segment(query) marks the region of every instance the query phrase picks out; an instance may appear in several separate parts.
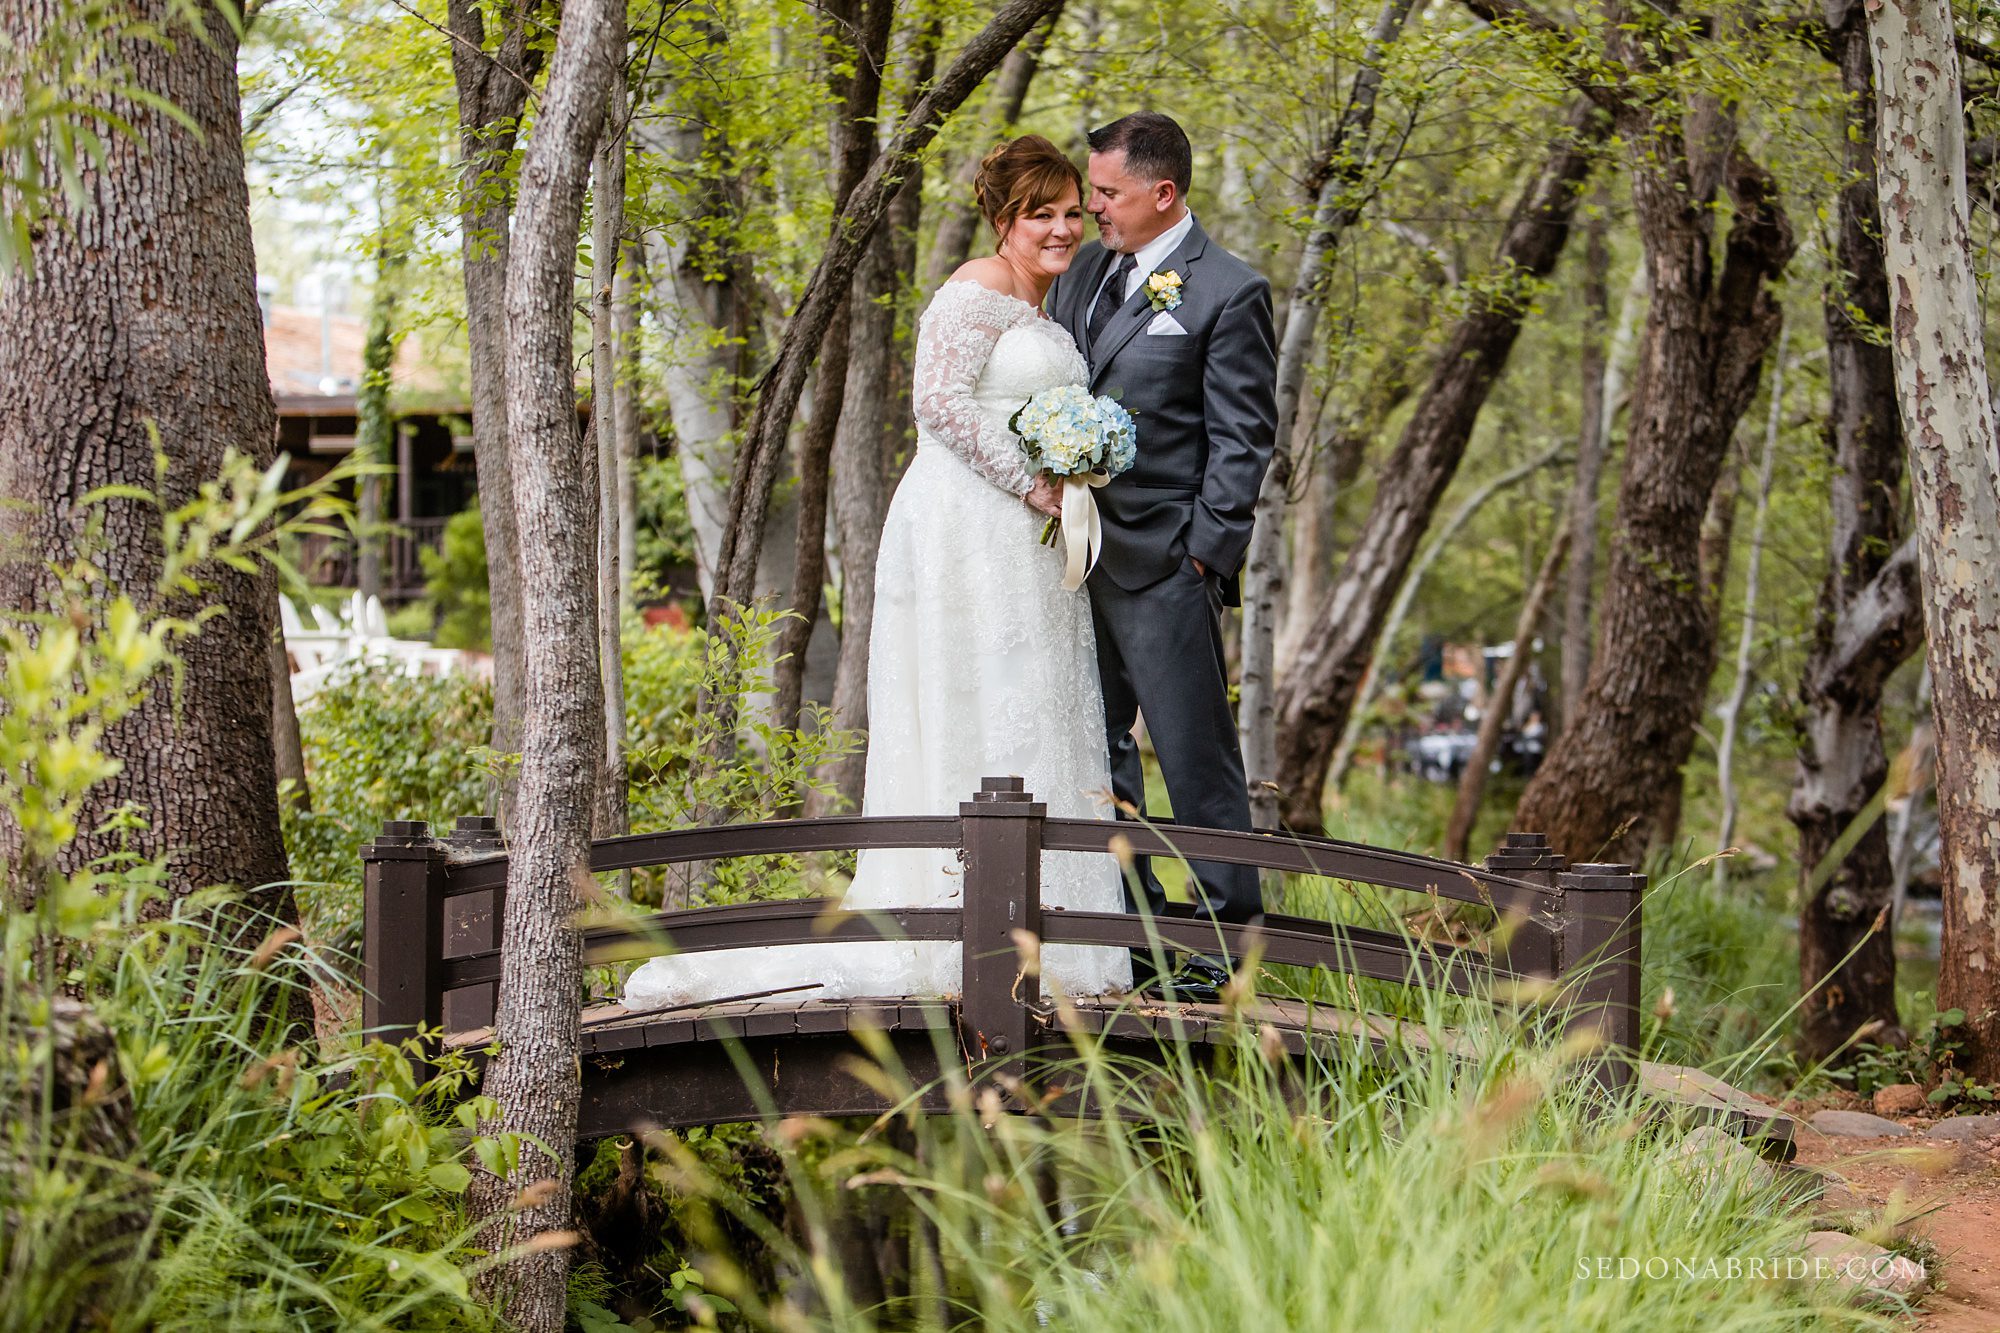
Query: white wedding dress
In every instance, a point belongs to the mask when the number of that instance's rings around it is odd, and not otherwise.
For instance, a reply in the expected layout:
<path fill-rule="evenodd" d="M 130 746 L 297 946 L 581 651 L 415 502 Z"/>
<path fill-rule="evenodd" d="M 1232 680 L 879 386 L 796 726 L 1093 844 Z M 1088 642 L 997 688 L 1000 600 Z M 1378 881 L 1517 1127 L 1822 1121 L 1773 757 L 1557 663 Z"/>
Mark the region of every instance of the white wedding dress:
<path fill-rule="evenodd" d="M 1086 381 L 1086 364 L 1067 331 L 1023 301 L 965 280 L 941 286 L 919 324 L 913 400 L 918 448 L 888 510 L 878 558 L 868 687 L 869 729 L 864 815 L 954 815 L 987 776 L 1019 775 L 1052 817 L 1103 818 L 1111 815 L 1107 749 L 1088 594 L 1061 589 L 1062 556 L 1039 543 L 1044 518 L 1021 502 L 1032 476 L 1008 419 L 1037 391 Z M 623 1003 L 635 1009 L 686 1005 L 783 989 L 771 1000 L 955 995 L 961 988 L 961 945 L 939 942 L 792 944 L 649 959 L 627 980 Z M 953 850 L 893 849 L 862 852 L 843 905 L 857 909 L 960 905 L 963 871 Z M 1043 853 L 1041 898 L 1045 908 L 1121 911 L 1122 893 L 1116 864 L 1102 854 Z M 1042 993 L 1097 994 L 1130 986 L 1130 955 L 1123 949 L 1071 945 L 1042 950 Z"/>

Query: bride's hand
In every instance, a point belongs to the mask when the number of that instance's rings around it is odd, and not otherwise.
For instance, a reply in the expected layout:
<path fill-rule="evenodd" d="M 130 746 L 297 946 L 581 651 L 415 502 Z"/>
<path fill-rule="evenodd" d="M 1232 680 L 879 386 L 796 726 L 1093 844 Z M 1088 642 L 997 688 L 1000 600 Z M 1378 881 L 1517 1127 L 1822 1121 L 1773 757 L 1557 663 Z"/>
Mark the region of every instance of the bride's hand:
<path fill-rule="evenodd" d="M 1030 507 L 1044 514 L 1054 517 L 1061 517 L 1062 485 L 1045 473 L 1036 477 L 1029 491 L 1024 494 L 1024 500 Z"/>

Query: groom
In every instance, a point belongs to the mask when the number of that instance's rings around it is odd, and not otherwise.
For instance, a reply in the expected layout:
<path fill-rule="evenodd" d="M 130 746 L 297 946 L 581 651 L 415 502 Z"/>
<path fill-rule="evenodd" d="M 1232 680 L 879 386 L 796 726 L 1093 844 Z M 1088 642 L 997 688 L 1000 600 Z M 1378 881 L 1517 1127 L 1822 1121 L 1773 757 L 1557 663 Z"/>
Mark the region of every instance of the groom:
<path fill-rule="evenodd" d="M 1100 242 L 1086 246 L 1050 290 L 1050 313 L 1068 328 L 1089 361 L 1091 392 L 1115 395 L 1137 417 L 1136 465 L 1097 492 L 1103 531 L 1101 560 L 1090 582 L 1115 795 L 1144 813 L 1144 777 L 1133 725 L 1143 712 L 1178 824 L 1245 831 L 1252 827 L 1244 770 L 1229 700 L 1221 608 L 1240 604 L 1237 577 L 1249 543 L 1254 507 L 1274 445 L 1276 356 L 1268 281 L 1209 239 L 1185 204 L 1193 170 L 1190 141 L 1175 120 L 1156 112 L 1137 112 L 1089 133 L 1089 210 L 1099 226 Z M 1248 921 L 1263 910 L 1256 869 L 1193 861 L 1197 906 L 1203 915 L 1230 922 Z M 1193 957 L 1176 977 L 1154 980 L 1170 996 L 1200 999 L 1226 976 L 1212 961 Z M 1150 910 L 1163 913 L 1166 898 L 1147 860 L 1136 869 Z"/>

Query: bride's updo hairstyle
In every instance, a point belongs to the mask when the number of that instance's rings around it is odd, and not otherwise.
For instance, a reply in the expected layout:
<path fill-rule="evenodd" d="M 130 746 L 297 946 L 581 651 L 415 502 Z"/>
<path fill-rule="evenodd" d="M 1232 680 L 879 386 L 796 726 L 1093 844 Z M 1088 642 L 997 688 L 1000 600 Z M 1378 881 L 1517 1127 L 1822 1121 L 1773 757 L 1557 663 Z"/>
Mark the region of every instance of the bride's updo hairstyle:
<path fill-rule="evenodd" d="M 1082 176 L 1076 167 L 1050 140 L 1032 133 L 996 146 L 984 156 L 973 184 L 979 209 L 997 239 L 1003 239 L 1014 220 L 1062 197 L 1072 189 L 1082 201 Z"/>

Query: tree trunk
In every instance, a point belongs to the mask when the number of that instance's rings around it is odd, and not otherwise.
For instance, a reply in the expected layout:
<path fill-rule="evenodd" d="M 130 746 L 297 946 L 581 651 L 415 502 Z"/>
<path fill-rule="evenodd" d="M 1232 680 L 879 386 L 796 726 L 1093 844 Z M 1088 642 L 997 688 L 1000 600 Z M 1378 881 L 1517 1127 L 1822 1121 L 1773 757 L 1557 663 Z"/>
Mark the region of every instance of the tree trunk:
<path fill-rule="evenodd" d="M 644 249 L 628 230 L 620 241 L 621 261 L 613 278 L 612 315 L 618 379 L 614 387 L 613 407 L 618 419 L 618 455 L 616 461 L 616 508 L 618 599 L 621 616 L 635 611 L 633 584 L 636 565 L 636 472 L 643 426 L 639 407 L 640 345 L 638 293 L 643 281 Z"/>
<path fill-rule="evenodd" d="M 594 462 L 597 498 L 596 607 L 599 672 L 603 703 L 603 758 L 594 800 L 594 827 L 597 837 L 622 836 L 629 828 L 626 755 L 626 706 L 622 656 L 622 611 L 627 581 L 619 560 L 627 540 L 619 527 L 631 446 L 623 434 L 633 414 L 626 406 L 635 387 L 623 373 L 626 349 L 620 342 L 615 307 L 625 228 L 626 127 L 630 116 L 624 65 L 627 34 L 621 25 L 606 112 L 606 121 L 593 164 L 591 413 L 596 445 Z"/>
<path fill-rule="evenodd" d="M 1243 614 L 1238 725 L 1254 825 L 1267 828 L 1278 823 L 1279 761 L 1276 728 L 1276 671 L 1277 620 L 1285 589 L 1285 519 L 1293 470 L 1293 443 L 1307 371 L 1315 351 L 1323 285 L 1343 233 L 1359 217 L 1364 197 L 1358 188 L 1373 159 L 1372 129 L 1387 48 L 1397 40 L 1416 0 L 1385 0 L 1368 39 L 1343 114 L 1315 155 L 1308 172 L 1318 177 L 1313 212 L 1279 341 L 1276 374 L 1276 444 L 1256 502 L 1255 519 L 1243 569 Z"/>
<path fill-rule="evenodd" d="M 1598 409 L 1594 443 L 1598 454 L 1586 483 L 1584 458 L 1579 456 L 1571 503 L 1587 503 L 1587 510 L 1574 514 L 1565 598 L 1562 672 L 1561 725 L 1566 728 L 1572 710 L 1580 704 L 1594 649 L 1595 588 L 1598 565 L 1599 529 L 1598 512 L 1603 464 L 1611 449 L 1616 419 L 1626 393 L 1626 375 L 1646 299 L 1648 282 L 1643 262 L 1632 270 L 1604 359 L 1601 386 L 1596 394 Z"/>
<path fill-rule="evenodd" d="M 371 467 L 394 463 L 396 424 L 390 405 L 390 387 L 396 348 L 394 321 L 402 254 L 390 239 L 390 224 L 384 219 L 376 244 L 376 273 L 363 349 L 362 377 L 356 396 L 355 455 Z M 382 476 L 370 472 L 359 483 L 357 586 L 364 600 L 381 597 L 384 512 Z M 412 479 L 398 476 L 398 484 L 408 486 Z"/>
<path fill-rule="evenodd" d="M 1734 781 L 1734 755 L 1742 708 L 1750 685 L 1763 551 L 1766 537 L 1770 495 L 1782 415 L 1786 349 L 1784 331 L 1781 324 L 1774 361 L 1765 436 L 1759 462 L 1753 522 L 1731 690 L 1718 710 L 1723 723 L 1717 749 L 1718 783 L 1721 806 L 1714 873 L 1718 885 L 1723 880 L 1727 862 L 1720 858 L 1732 848 L 1739 802 Z"/>
<path fill-rule="evenodd" d="M 1516 824 L 1547 833 L 1557 851 L 1577 861 L 1637 861 L 1678 814 L 1681 778 L 1713 664 L 1716 627 L 1700 559 L 1700 531 L 1732 434 L 1752 398 L 1781 314 L 1768 284 L 1782 272 L 1794 248 L 1791 231 L 1768 174 L 1739 149 L 1722 165 L 1707 156 L 1717 138 L 1648 105 L 1625 105 L 1618 115 L 1621 133 L 1632 149 L 1632 189 L 1652 295 L 1638 366 L 1599 642 L 1583 699 L 1524 794 Z M 1719 274 L 1713 264 L 1713 194 L 1725 174 L 1735 209 Z"/>
<path fill-rule="evenodd" d="M 1513 695 L 1533 648 L 1535 630 L 1570 543 L 1570 518 L 1567 514 L 1561 524 L 1517 618 L 1509 656 L 1486 702 L 1473 748 L 1461 777 L 1445 836 L 1444 857 L 1463 862 L 1485 789 L 1488 771 L 1497 750 L 1502 731 L 1511 713 Z"/>
<path fill-rule="evenodd" d="M 1837 266 L 1823 298 L 1830 401 L 1824 437 L 1829 462 L 1831 540 L 1818 602 L 1812 651 L 1802 673 L 1799 761 L 1787 811 L 1800 836 L 1801 1049 L 1812 1059 L 1832 1057 L 1866 1028 L 1885 1044 L 1899 1040 L 1892 933 L 1875 925 L 1883 907 L 1896 897 L 1896 868 L 1889 833 L 1871 819 L 1840 863 L 1809 888 L 1843 833 L 1873 801 L 1890 772 L 1879 713 L 1884 682 L 1922 642 L 1921 606 L 1912 551 L 1889 560 L 1901 537 L 1899 494 L 1903 469 L 1903 437 L 1897 412 L 1894 355 L 1878 333 L 1890 323 L 1889 287 L 1883 256 L 1875 153 L 1876 111 L 1865 15 L 1858 0 L 1845 0 L 1828 10 L 1825 52 L 1839 70 L 1846 101 L 1846 165 L 1851 177 L 1838 196 Z M 1901 567 L 1883 583 L 1888 562 Z"/>
<path fill-rule="evenodd" d="M 124 497 L 85 506 L 86 493 L 111 484 L 155 490 L 154 436 L 171 461 L 157 498 L 169 508 L 185 504 L 218 475 L 229 449 L 267 466 L 273 458 L 274 412 L 266 371 L 241 142 L 235 30 L 218 13 L 196 33 L 168 0 L 136 0 L 119 11 L 131 22 L 158 25 L 163 39 L 119 42 L 102 75 L 134 94 L 109 98 L 105 108 L 129 128 L 104 131 L 100 160 L 79 152 L 81 204 L 54 195 L 51 213 L 26 236 L 31 265 L 0 280 L 0 377 L 8 399 L 0 423 L 0 607 L 15 613 L 65 612 L 64 598 L 47 565 L 75 561 L 93 515 L 103 518 L 102 543 L 91 550 L 106 582 L 146 606 L 158 590 L 162 556 L 159 512 Z M 273 738 L 272 645 L 278 620 L 273 574 L 215 568 L 201 594 L 169 598 L 168 614 L 190 616 L 206 604 L 226 611 L 177 643 L 184 674 L 177 689 L 160 682 L 102 737 L 100 749 L 120 770 L 93 788 L 77 818 L 81 832 L 57 867 L 68 872 L 121 849 L 167 859 L 167 887 L 176 898 L 213 885 L 278 886 L 253 900 L 287 918 L 293 909 L 280 830 Z M 75 41 L 73 6 L 58 0 L 20 0 L 0 7 L 0 46 L 25 53 Z M 145 811 L 145 828 L 98 831 L 112 811 L 129 803 Z M 19 832 L 0 823 L 0 864 L 14 859 Z"/>
<path fill-rule="evenodd" d="M 299 724 L 290 683 L 290 662 L 282 634 L 274 632 L 270 640 L 270 669 L 273 701 L 272 720 L 276 780 L 281 788 L 289 782 L 291 787 L 282 794 L 283 801 L 294 810 L 307 811 L 311 809 L 310 786 L 304 762 Z"/>
<path fill-rule="evenodd" d="M 867 680 L 880 537 L 895 479 L 893 461 L 909 437 L 908 342 L 897 342 L 898 300 L 904 275 L 913 270 L 923 193 L 922 165 L 914 162 L 891 204 L 885 228 L 877 234 L 853 280 L 849 359 L 845 403 L 833 446 L 831 499 L 842 577 L 840 650 L 831 705 L 832 725 L 842 730 L 863 731 L 868 727 Z M 819 775 L 829 790 L 808 795 L 807 813 L 825 816 L 841 806 L 859 810 L 864 794 L 866 753 L 860 748 L 832 762 Z M 942 27 L 934 15 L 916 35 L 911 101 L 933 76 Z"/>
<path fill-rule="evenodd" d="M 541 56 L 527 41 L 540 0 L 502 0 L 507 23 L 494 50 L 487 50 L 484 8 L 477 0 L 448 0 L 447 17 L 459 112 L 461 245 L 466 297 L 474 454 L 488 570 L 494 689 L 492 749 L 504 755 L 520 752 L 523 702 L 523 657 L 520 556 L 509 464 L 505 363 L 508 340 L 505 301 L 511 191 L 507 171 L 528 89 Z M 501 780 L 497 804 L 504 820 L 511 814 L 513 777 Z"/>
<path fill-rule="evenodd" d="M 1965 1073 L 1985 1083 L 2000 1080 L 2000 838 L 2000 581 L 2000 492 L 1992 400 L 1982 338 L 1983 322 L 1968 230 L 1961 97 L 1952 13 L 1945 0 L 1887 0 L 1870 11 L 1870 38 L 1879 99 L 1878 151 L 1886 262 L 1893 304 L 1889 324 L 1911 471 L 1937 743 L 1941 873 L 1944 915 L 1938 1002 L 1967 1013 Z"/>
<path fill-rule="evenodd" d="M 1557 442 L 1538 455 L 1483 483 L 1457 507 L 1433 536 L 1404 578 L 1373 646 L 1371 657 L 1330 767 L 1329 783 L 1338 789 L 1345 779 L 1370 706 L 1381 690 L 1390 652 L 1415 596 L 1430 568 L 1476 514 L 1496 495 L 1558 461 L 1563 446 Z"/>
<path fill-rule="evenodd" d="M 594 623 L 595 510 L 591 474 L 576 428 L 572 357 L 575 262 L 584 191 L 624 33 L 623 10 L 610 0 L 568 0 L 548 82 L 520 168 L 520 196 L 507 277 L 509 428 L 524 581 L 526 724 L 503 923 L 504 951 L 495 1025 L 498 1048 L 483 1087 L 503 1108 L 493 1130 L 522 1135 L 519 1168 L 510 1179 L 482 1171 L 475 1177 L 471 1206 L 492 1247 L 541 1246 L 493 1270 L 489 1279 L 511 1323 L 531 1333 L 561 1333 L 565 1319 L 569 1190 L 579 1096 L 581 947 L 574 919 L 587 873 L 591 794 L 601 742 L 603 713 L 594 637 L 577 630 Z M 516 1198 L 524 1186 L 548 1177 L 558 1185 L 538 1201 Z"/>
<path fill-rule="evenodd" d="M 754 279 L 747 256 L 730 241 L 747 206 L 740 197 L 741 182 L 714 164 L 730 159 L 732 149 L 721 128 L 722 108 L 713 105 L 713 91 L 697 73 L 682 82 L 644 91 L 639 103 L 653 113 L 636 115 L 631 131 L 637 147 L 653 158 L 656 169 L 645 176 L 670 193 L 652 204 L 654 215 L 689 218 L 686 226 L 648 230 L 646 238 L 650 291 L 665 343 L 659 369 L 693 538 L 697 579 L 704 602 L 714 597 L 717 564 L 728 515 L 732 438 L 740 424 L 743 386 L 748 380 L 759 325 Z M 729 39 L 718 21 L 710 15 L 694 20 L 687 57 L 699 62 Z M 758 590 L 785 593 L 792 562 L 789 550 L 782 552 L 782 575 L 769 559 Z"/>
<path fill-rule="evenodd" d="M 1584 322 L 1579 369 L 1581 388 L 1577 455 L 1568 505 L 1572 542 L 1563 607 L 1560 693 L 1564 718 L 1582 692 L 1590 661 L 1599 490 L 1610 416 L 1606 403 L 1610 260 L 1604 192 L 1600 186 L 1597 205 L 1587 225 L 1582 287 Z"/>
<path fill-rule="evenodd" d="M 983 222 L 974 198 L 974 185 L 985 147 L 976 145 L 958 164 L 946 189 L 938 230 L 929 257 L 925 279 L 926 290 L 933 290 L 969 258 Z M 989 122 L 993 139 L 1013 137 L 1043 53 L 1063 11 L 1064 0 L 1057 0 L 1044 20 L 1027 34 L 1003 61 L 995 85 Z"/>
<path fill-rule="evenodd" d="M 1400 440 L 1382 469 L 1374 502 L 1339 577 L 1305 633 L 1295 672 L 1283 682 L 1277 696 L 1280 801 L 1285 822 L 1297 830 L 1317 832 L 1322 826 L 1320 805 L 1332 752 L 1341 736 L 1381 625 L 1421 537 L 1467 446 L 1480 409 L 1506 362 L 1529 309 L 1517 286 L 1547 277 L 1567 240 L 1579 190 L 1591 169 L 1606 122 L 1585 103 L 1578 103 L 1507 224 L 1493 270 L 1499 289 L 1478 295 L 1436 359 L 1431 380 Z"/>
<path fill-rule="evenodd" d="M 852 277 L 863 250 L 886 209 L 892 187 L 932 139 L 944 117 L 950 114 L 1033 25 L 1047 16 L 1061 0 L 1010 0 L 944 71 L 858 185 L 833 228 L 833 237 L 806 287 L 758 395 L 731 485 L 729 520 L 722 533 L 718 577 L 710 612 L 718 622 L 733 615 L 752 598 L 771 497 L 789 430 L 811 366 L 837 311 L 846 307 Z"/>
<path fill-rule="evenodd" d="M 808 644 L 821 613 L 826 565 L 826 530 L 830 462 L 845 398 L 851 349 L 852 291 L 835 312 L 821 345 L 812 413 L 805 429 L 799 453 L 799 489 L 790 617 L 780 629 L 773 672 L 774 720 L 780 727 L 798 727 Z M 894 0 L 837 0 L 827 8 L 824 20 L 830 45 L 840 53 L 827 84 L 839 107 L 830 137 L 834 164 L 833 207 L 838 218 L 877 151 L 874 131 L 894 14 Z M 853 34 L 852 65 L 847 65 L 845 41 Z"/>

